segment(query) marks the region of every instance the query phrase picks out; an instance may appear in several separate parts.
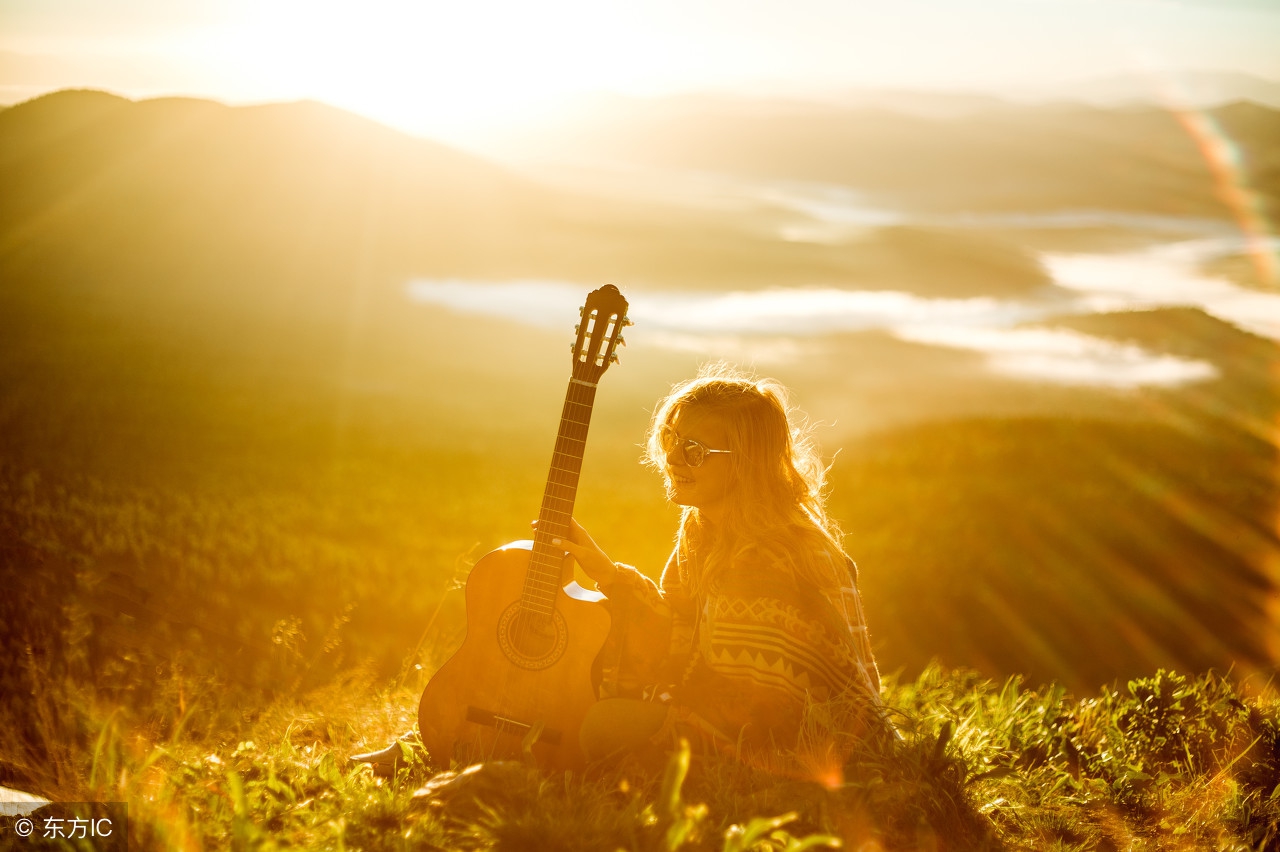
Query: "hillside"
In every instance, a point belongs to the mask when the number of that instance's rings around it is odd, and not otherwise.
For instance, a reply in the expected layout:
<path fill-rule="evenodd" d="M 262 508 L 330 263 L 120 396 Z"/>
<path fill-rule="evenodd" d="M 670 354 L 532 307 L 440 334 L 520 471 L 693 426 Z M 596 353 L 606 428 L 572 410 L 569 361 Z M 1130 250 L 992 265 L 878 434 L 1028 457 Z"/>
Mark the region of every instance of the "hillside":
<path fill-rule="evenodd" d="M 324 106 L 306 103 L 237 108 L 193 100 L 130 101 L 103 93 L 67 91 L 20 104 L 0 116 L 0 373 L 8 399 L 0 417 L 12 453 L 45 457 L 51 452 L 128 469 L 135 451 L 107 450 L 113 436 L 76 429 L 83 422 L 135 420 L 164 398 L 166 423 L 202 447 L 206 441 L 234 445 L 250 397 L 270 400 L 260 418 L 311 421 L 350 409 L 351 397 L 381 396 L 409 422 L 458 422 L 446 411 L 483 408 L 465 390 L 491 381 L 514 351 L 537 350 L 543 333 L 410 306 L 404 288 L 414 278 L 546 279 L 678 287 L 788 286 L 799 283 L 915 289 L 933 295 L 1023 292 L 1045 287 L 1044 273 L 1029 255 L 996 239 L 975 240 L 917 228 L 886 228 L 836 246 L 781 241 L 749 219 L 666 206 L 606 201 L 547 189 L 485 161 Z M 523 381 L 513 393 L 542 385 Z"/>
<path fill-rule="evenodd" d="M 822 223 L 772 198 L 690 196 L 575 190 L 312 103 L 234 108 L 196 100 L 129 101 L 99 92 L 63 92 L 0 111 L 0 677 L 0 782 L 62 801 L 129 801 L 131 848 L 676 849 L 816 848 L 827 833 L 858 849 L 1272 849 L 1277 841 L 1280 749 L 1274 695 L 1278 539 L 1276 345 L 1195 308 L 1113 311 L 1053 287 L 1037 254 L 995 228 L 878 221 L 808 240 L 785 228 Z M 677 522 L 657 476 L 637 462 L 653 402 L 712 352 L 736 356 L 792 387 L 832 462 L 830 510 L 846 532 L 898 741 L 823 742 L 767 771 L 705 756 L 602 774 L 545 776 L 513 763 L 458 777 L 430 755 L 390 784 L 345 760 L 412 728 L 417 695 L 466 631 L 462 581 L 481 553 L 526 534 L 539 502 L 568 369 L 572 306 L 535 316 L 409 298 L 411 282 L 440 282 L 497 300 L 486 282 L 622 283 L 635 313 L 750 315 L 759 290 L 772 314 L 740 335 L 711 323 L 641 325 L 601 385 L 575 514 L 612 556 L 660 572 Z M 1158 114 L 1001 110 L 984 118 L 807 114 L 771 122 L 704 106 L 635 151 L 683 168 L 710 165 L 789 180 L 855 180 L 926 209 L 1045 209 L 1071 204 L 1220 217 L 1197 165 Z M 993 368 L 992 352 L 914 342 L 892 326 L 789 318 L 797 286 L 947 323 L 1084 310 L 1035 324 L 1133 348 L 1135 359 L 1190 358 L 1212 367 L 1188 383 L 1137 385 L 1026 380 Z M 1271 113 L 1244 106 L 1218 115 L 1241 135 L 1268 132 Z M 1135 238 L 1119 228 L 1082 236 L 1092 253 Z M 809 720 L 822 731 L 839 708 L 816 706 Z"/>
<path fill-rule="evenodd" d="M 432 666 L 457 633 L 451 578 L 477 554 L 521 534 L 535 508 L 564 380 L 571 310 L 559 330 L 411 302 L 404 291 L 413 278 L 588 280 L 614 269 L 637 301 L 652 289 L 761 287 L 817 280 L 826 285 L 899 287 L 935 297 L 1040 293 L 1047 287 L 1037 259 L 991 235 L 909 226 L 876 227 L 838 245 L 789 242 L 758 226 L 771 216 L 609 200 L 548 188 L 502 167 L 313 103 L 236 108 L 186 99 L 132 102 L 101 93 L 63 92 L 0 112 L 0 253 L 0 519 L 12 533 L 3 553 L 12 619 L 73 619 L 73 607 L 48 609 L 49 588 L 83 605 L 118 572 L 167 590 L 165 602 L 258 648 L 296 622 L 299 659 L 311 684 L 358 660 L 383 677 L 403 664 Z M 907 342 L 880 330 L 793 338 L 789 357 L 766 363 L 820 421 L 833 468 L 833 505 L 862 567 L 885 670 L 920 671 L 933 656 L 998 677 L 1020 673 L 1082 689 L 1158 667 L 1262 669 L 1274 663 L 1259 605 L 1220 603 L 1221 588 L 1256 602 L 1274 590 L 1275 447 L 1264 439 L 1275 415 L 1275 346 L 1195 311 L 1080 317 L 1061 324 L 1161 352 L 1211 360 L 1219 377 L 1196 385 L 1134 390 L 1028 383 L 991 372 L 981 354 Z M 639 343 L 601 392 L 580 514 L 616 554 L 656 572 L 670 543 L 673 513 L 636 452 L 654 399 L 697 367 L 701 352 Z M 238 668 L 234 657 L 200 660 L 201 637 L 155 629 L 136 658 Z M 436 623 L 433 646 L 423 647 L 423 623 Z M 351 655 L 328 658 L 329 638 Z"/>

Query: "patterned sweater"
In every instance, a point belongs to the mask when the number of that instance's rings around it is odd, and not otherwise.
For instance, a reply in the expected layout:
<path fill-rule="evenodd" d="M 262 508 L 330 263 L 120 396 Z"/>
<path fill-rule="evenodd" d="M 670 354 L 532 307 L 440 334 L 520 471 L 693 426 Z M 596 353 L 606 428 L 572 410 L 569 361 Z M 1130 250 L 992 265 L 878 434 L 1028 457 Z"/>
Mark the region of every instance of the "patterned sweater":
<path fill-rule="evenodd" d="M 857 590 L 853 562 L 831 566 L 839 591 L 828 594 L 798 580 L 789 569 L 747 561 L 729 566 L 706 593 L 693 594 L 673 552 L 658 585 L 629 566 L 619 565 L 617 579 L 604 587 L 620 635 L 615 694 L 637 696 L 642 694 L 673 702 L 672 722 L 659 738 L 675 733 L 722 751 L 740 754 L 742 749 L 795 749 L 807 704 L 840 698 L 867 710 L 862 725 L 880 720 L 880 683 Z"/>

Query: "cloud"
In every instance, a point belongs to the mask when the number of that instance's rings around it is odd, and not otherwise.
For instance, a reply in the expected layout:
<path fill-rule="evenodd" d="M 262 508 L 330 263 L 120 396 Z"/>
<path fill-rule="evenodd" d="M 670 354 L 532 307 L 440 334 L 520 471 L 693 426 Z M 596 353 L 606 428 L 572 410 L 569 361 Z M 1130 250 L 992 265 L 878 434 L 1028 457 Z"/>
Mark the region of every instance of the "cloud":
<path fill-rule="evenodd" d="M 1008 327 L 1031 314 L 1028 308 L 995 299 L 932 299 L 891 291 L 870 292 L 815 288 L 740 292 L 648 292 L 632 301 L 630 315 L 637 325 L 628 335 L 636 345 L 776 361 L 800 358 L 821 335 L 875 329 L 887 330 L 904 341 L 984 353 L 990 370 L 1012 378 L 1058 384 L 1124 388 L 1173 385 L 1212 378 L 1218 374 L 1210 363 L 1151 353 L 1133 344 L 1121 344 L 1066 330 Z M 480 313 L 547 328 L 563 328 L 586 290 L 582 285 L 542 280 L 483 282 L 455 280 L 421 280 L 409 284 L 410 298 L 467 313 Z"/>
<path fill-rule="evenodd" d="M 1170 386 L 1217 377 L 1217 369 L 1208 362 L 1152 353 L 1135 345 L 1117 343 L 1066 330 L 1042 328 L 1000 329 L 996 328 L 910 327 L 896 330 L 897 336 L 905 340 L 984 353 L 988 358 L 988 366 L 995 372 L 1012 377 L 1058 384 L 1124 388 L 1147 386 Z"/>

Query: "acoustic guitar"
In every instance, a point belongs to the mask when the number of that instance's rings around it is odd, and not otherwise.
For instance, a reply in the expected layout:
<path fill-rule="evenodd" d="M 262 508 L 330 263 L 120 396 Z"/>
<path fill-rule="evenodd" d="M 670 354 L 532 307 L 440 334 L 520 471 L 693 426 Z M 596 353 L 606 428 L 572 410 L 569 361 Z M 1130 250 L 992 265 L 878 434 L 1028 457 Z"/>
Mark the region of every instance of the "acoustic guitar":
<path fill-rule="evenodd" d="M 629 304 L 614 285 L 607 285 L 588 294 L 572 349 L 572 369 L 533 541 L 511 543 L 482 557 L 471 570 L 466 585 L 467 634 L 461 647 L 430 679 L 420 700 L 418 720 L 422 740 L 436 766 L 501 759 L 525 759 L 547 769 L 576 769 L 585 763 L 577 737 L 584 715 L 597 698 L 591 668 L 607 637 L 611 621 L 597 594 L 573 584 L 571 564 L 552 539 L 568 538 L 587 434 L 599 379 L 616 359 Z"/>

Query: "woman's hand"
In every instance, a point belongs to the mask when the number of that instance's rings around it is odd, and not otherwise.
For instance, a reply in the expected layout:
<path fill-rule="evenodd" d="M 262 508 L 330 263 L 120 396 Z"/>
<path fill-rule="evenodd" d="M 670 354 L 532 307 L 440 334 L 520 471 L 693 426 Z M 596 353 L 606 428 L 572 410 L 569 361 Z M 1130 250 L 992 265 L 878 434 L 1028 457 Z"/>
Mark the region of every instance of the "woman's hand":
<path fill-rule="evenodd" d="M 616 578 L 618 568 L 608 556 L 576 520 L 571 519 L 570 539 L 554 538 L 551 543 L 570 554 L 586 574 L 598 585 L 607 585 Z"/>

